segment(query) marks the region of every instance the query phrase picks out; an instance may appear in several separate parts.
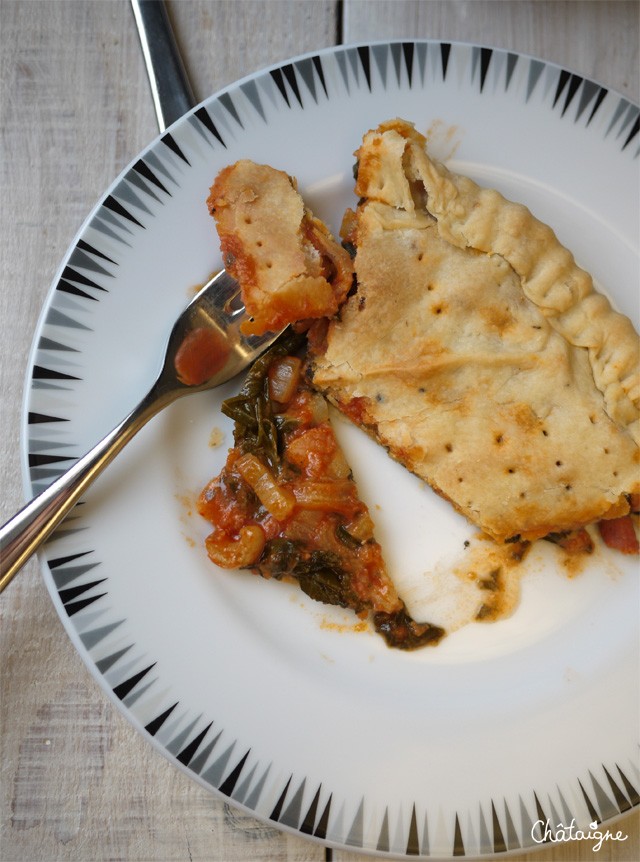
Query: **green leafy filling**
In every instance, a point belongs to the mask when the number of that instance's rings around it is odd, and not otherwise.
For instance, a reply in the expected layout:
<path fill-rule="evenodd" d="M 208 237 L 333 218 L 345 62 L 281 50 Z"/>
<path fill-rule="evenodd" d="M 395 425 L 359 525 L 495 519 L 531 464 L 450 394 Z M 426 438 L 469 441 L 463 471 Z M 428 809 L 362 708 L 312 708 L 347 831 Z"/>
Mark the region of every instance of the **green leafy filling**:
<path fill-rule="evenodd" d="M 239 394 L 224 401 L 221 408 L 222 412 L 234 421 L 234 443 L 244 453 L 254 454 L 270 467 L 274 468 L 280 463 L 282 455 L 282 441 L 284 431 L 290 430 L 290 420 L 275 414 L 269 397 L 268 380 L 268 370 L 275 358 L 297 353 L 303 342 L 303 337 L 287 331 L 254 363 Z"/>

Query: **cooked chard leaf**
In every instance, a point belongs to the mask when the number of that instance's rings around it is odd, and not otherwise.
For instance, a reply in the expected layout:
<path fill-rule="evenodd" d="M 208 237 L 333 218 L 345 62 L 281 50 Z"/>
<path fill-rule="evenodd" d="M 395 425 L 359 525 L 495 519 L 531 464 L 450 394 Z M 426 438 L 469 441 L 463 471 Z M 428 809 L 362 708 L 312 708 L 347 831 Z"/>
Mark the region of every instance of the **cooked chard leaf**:
<path fill-rule="evenodd" d="M 274 359 L 297 351 L 302 343 L 302 337 L 287 330 L 262 356 L 257 359 L 248 373 L 240 393 L 224 401 L 221 408 L 222 412 L 234 421 L 234 443 L 244 452 L 251 452 L 272 467 L 280 462 L 280 448 L 277 417 L 274 413 L 269 396 L 268 381 L 268 370 Z"/>
<path fill-rule="evenodd" d="M 223 413 L 237 423 L 243 426 L 249 426 L 256 423 L 255 411 L 251 402 L 244 396 L 238 395 L 225 400 L 222 404 L 221 409 Z"/>
<path fill-rule="evenodd" d="M 299 427 L 300 423 L 297 419 L 291 417 L 284 414 L 278 414 L 274 416 L 274 423 L 277 429 L 280 434 L 285 434 L 295 430 L 295 429 Z"/>
<path fill-rule="evenodd" d="M 350 587 L 350 577 L 341 566 L 339 558 L 329 551 L 312 550 L 304 543 L 278 538 L 268 542 L 258 564 L 258 569 L 263 576 L 278 578 L 291 577 L 298 581 L 300 588 L 313 599 L 321 602 L 359 611 L 365 609 L 364 605 L 355 595 Z"/>
<path fill-rule="evenodd" d="M 281 578 L 292 574 L 296 564 L 304 551 L 302 543 L 279 537 L 268 541 L 259 562 L 260 570 L 270 577 Z"/>
<path fill-rule="evenodd" d="M 293 573 L 303 591 L 312 598 L 318 601 L 346 608 L 351 608 L 357 612 L 364 609 L 363 605 L 351 590 L 351 578 L 340 565 L 337 558 L 329 552 L 313 551 L 309 560 L 297 566 Z"/>
<path fill-rule="evenodd" d="M 445 634 L 444 628 L 428 623 L 419 623 L 411 618 L 405 608 L 393 614 L 379 612 L 374 614 L 373 618 L 376 631 L 383 636 L 389 647 L 407 650 L 413 650 L 429 644 L 434 645 L 438 643 Z"/>

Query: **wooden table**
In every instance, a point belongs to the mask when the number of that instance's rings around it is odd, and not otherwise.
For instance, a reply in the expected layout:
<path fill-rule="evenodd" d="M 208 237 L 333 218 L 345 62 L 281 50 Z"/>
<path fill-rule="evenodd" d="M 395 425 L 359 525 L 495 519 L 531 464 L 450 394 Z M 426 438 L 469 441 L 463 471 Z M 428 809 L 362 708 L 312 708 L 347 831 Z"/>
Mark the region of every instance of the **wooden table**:
<path fill-rule="evenodd" d="M 325 848 L 279 831 L 219 801 L 159 756 L 107 701 L 70 644 L 50 600 L 33 560 L 1 597 L 2 826 L 0 860 L 132 860 L 325 860 Z M 129 0 L 1 0 L 2 162 L 0 264 L 2 268 L 0 364 L 2 499 L 3 521 L 23 502 L 19 459 L 20 409 L 28 353 L 38 314 L 59 263 L 90 208 L 122 168 L 156 135 L 156 123 Z M 431 2 L 427 0 L 307 0 L 181 0 L 167 4 L 199 99 L 247 73 L 300 53 L 348 41 L 416 37 L 469 41 L 536 55 L 599 81 L 638 102 L 638 2 Z M 628 840 L 605 844 L 595 855 L 589 842 L 574 842 L 511 858 L 519 860 L 632 860 L 640 858 L 638 819 L 632 814 L 618 823 Z M 333 850 L 333 860 L 358 860 L 366 857 Z"/>

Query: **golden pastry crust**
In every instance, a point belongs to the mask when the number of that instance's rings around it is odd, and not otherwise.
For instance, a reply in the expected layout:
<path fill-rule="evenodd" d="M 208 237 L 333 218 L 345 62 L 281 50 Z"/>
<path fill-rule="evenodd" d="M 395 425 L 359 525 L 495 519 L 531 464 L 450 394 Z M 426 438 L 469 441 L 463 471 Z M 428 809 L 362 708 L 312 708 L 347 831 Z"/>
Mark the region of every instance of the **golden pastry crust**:
<path fill-rule="evenodd" d="M 627 513 L 628 496 L 639 488 L 638 337 L 628 319 L 614 311 L 551 231 L 523 207 L 448 171 L 427 156 L 424 139 L 407 123 L 392 121 L 367 134 L 359 151 L 356 192 L 361 199 L 348 239 L 356 245 L 357 293 L 349 298 L 312 362 L 313 381 L 335 404 L 376 437 L 393 456 L 451 501 L 459 511 L 496 540 L 533 539 Z"/>
<path fill-rule="evenodd" d="M 225 267 L 240 284 L 244 304 L 252 320 L 242 327 L 247 333 L 256 334 L 278 330 L 293 322 L 334 315 L 351 287 L 353 272 L 350 256 L 333 238 L 325 226 L 306 209 L 292 178 L 282 171 L 247 160 L 242 160 L 220 171 L 211 189 L 207 205 L 216 222 Z"/>

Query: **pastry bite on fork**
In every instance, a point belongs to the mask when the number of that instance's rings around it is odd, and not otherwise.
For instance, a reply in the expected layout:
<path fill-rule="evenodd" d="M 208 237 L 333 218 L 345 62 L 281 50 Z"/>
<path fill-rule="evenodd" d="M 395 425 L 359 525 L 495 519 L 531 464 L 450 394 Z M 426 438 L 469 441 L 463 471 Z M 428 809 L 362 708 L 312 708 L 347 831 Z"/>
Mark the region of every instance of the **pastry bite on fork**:
<path fill-rule="evenodd" d="M 247 160 L 241 160 L 220 171 L 210 191 L 207 206 L 216 223 L 225 268 L 239 283 L 244 304 L 250 319 L 243 324 L 244 333 L 258 335 L 268 331 L 278 331 L 289 324 L 334 316 L 352 287 L 353 268 L 350 256 L 319 219 L 315 218 L 297 191 L 295 180 L 282 171 Z"/>

